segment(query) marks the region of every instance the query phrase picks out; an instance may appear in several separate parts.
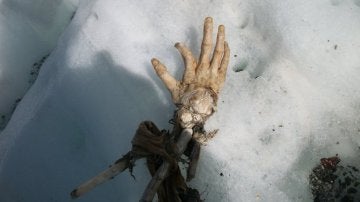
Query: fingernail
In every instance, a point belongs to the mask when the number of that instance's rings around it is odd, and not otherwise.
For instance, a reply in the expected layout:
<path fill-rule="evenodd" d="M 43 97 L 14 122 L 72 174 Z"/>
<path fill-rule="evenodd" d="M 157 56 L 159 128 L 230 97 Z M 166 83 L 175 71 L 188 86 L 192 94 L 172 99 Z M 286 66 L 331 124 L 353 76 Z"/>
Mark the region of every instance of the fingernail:
<path fill-rule="evenodd" d="M 219 25 L 218 30 L 224 32 L 225 28 L 224 25 Z"/>
<path fill-rule="evenodd" d="M 158 66 L 159 62 L 156 58 L 152 58 L 151 61 L 152 65 L 156 66 L 157 64 Z"/>
<path fill-rule="evenodd" d="M 206 17 L 205 22 L 212 22 L 214 20 L 210 17 Z"/>

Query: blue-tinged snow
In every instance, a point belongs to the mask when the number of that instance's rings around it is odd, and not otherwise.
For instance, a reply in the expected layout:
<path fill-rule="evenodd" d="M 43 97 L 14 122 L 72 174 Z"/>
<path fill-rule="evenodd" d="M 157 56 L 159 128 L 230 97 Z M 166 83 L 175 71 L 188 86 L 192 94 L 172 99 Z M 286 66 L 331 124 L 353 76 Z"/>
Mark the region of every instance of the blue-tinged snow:
<path fill-rule="evenodd" d="M 10 118 L 13 111 L 33 82 L 36 77 L 37 71 L 37 67 L 42 59 L 48 55 L 56 46 L 57 40 L 67 24 L 70 22 L 71 18 L 75 11 L 78 0 L 54 0 L 50 1 L 36 0 L 27 1 L 19 0 L 1 0 L 0 3 L 0 64 L 0 131 L 5 127 Z"/>
<path fill-rule="evenodd" d="M 358 0 L 276 1 L 166 1 L 144 1 L 90 0 L 80 2 L 75 16 L 58 41 L 55 48 L 42 67 L 38 79 L 19 104 L 8 125 L 0 134 L 0 201 L 71 201 L 69 194 L 73 188 L 103 170 L 131 148 L 130 141 L 139 123 L 144 120 L 152 120 L 161 128 L 170 129 L 168 122 L 174 110 L 168 92 L 154 73 L 150 63 L 151 57 L 156 57 L 167 65 L 170 72 L 180 78 L 183 70 L 182 60 L 173 45 L 177 42 L 184 42 L 198 56 L 202 35 L 202 26 L 205 16 L 212 16 L 216 25 L 225 24 L 226 36 L 231 49 L 231 58 L 226 82 L 218 103 L 218 110 L 205 126 L 208 130 L 219 129 L 218 135 L 202 150 L 197 176 L 189 185 L 198 189 L 206 201 L 312 201 L 308 183 L 308 176 L 321 157 L 339 155 L 343 161 L 360 167 L 360 89 L 360 4 Z M 126 172 L 86 194 L 76 201 L 137 201 L 150 178 L 143 161 L 138 161 L 135 170 L 136 181 Z M 16 9 L 33 8 L 39 16 L 30 11 L 29 24 L 35 24 L 55 6 L 35 1 L 31 4 L 13 1 L 18 3 Z M 21 34 L 20 39 L 32 49 L 41 49 L 37 55 L 22 54 L 31 62 L 47 50 L 42 43 Z M 1 24 L 11 21 L 19 29 L 26 29 L 21 20 L 16 21 L 6 15 L 1 19 Z M 24 49 L 14 45 L 6 52 L 13 61 L 19 59 L 13 54 Z M 45 17 L 42 21 L 43 30 L 59 27 Z M 21 77 L 19 72 L 2 68 L 6 60 L 1 60 L 0 72 L 8 71 Z M 11 41 L 11 35 L 1 35 L 0 40 Z M 0 86 L 9 92 L 18 93 L 22 91 Z M 7 94 L 1 94 L 0 99 L 14 99 Z"/>

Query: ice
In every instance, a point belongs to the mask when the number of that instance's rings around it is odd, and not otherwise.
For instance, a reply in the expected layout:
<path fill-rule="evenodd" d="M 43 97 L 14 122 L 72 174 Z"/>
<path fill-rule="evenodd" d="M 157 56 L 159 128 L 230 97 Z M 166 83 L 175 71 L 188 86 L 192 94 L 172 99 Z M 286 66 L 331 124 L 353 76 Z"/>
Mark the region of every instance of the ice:
<path fill-rule="evenodd" d="M 225 85 L 220 97 L 217 111 L 206 125 L 207 130 L 220 129 L 217 135 L 207 146 L 203 146 L 197 175 L 189 185 L 197 188 L 205 201 L 312 201 L 307 178 L 321 157 L 339 155 L 343 162 L 359 166 L 360 134 L 359 122 L 360 101 L 360 56 L 360 10 L 359 1 L 344 0 L 316 1 L 200 1 L 196 3 L 189 1 L 143 1 L 89 0 L 80 2 L 74 18 L 55 44 L 61 30 L 52 16 L 61 3 L 43 3 L 33 0 L 31 4 L 18 1 L 2 1 L 1 27 L 14 27 L 1 30 L 0 40 L 9 43 L 14 41 L 12 28 L 28 30 L 28 25 L 39 31 L 31 41 L 25 31 L 18 35 L 19 44 L 0 51 L 19 64 L 18 70 L 5 68 L 8 60 L 1 60 L 0 76 L 2 81 L 12 77 L 26 79 L 26 68 L 36 61 L 55 47 L 42 67 L 38 78 L 19 104 L 9 123 L 0 135 L 0 201 L 70 201 L 69 192 L 78 185 L 101 171 L 131 148 L 130 141 L 139 123 L 144 120 L 153 120 L 160 128 L 171 129 L 169 122 L 174 109 L 169 94 L 152 69 L 149 59 L 156 57 L 166 64 L 170 72 L 180 78 L 183 68 L 181 57 L 173 46 L 177 42 L 183 42 L 198 56 L 202 35 L 202 24 L 205 16 L 213 16 L 215 25 L 224 24 L 226 28 L 226 36 L 231 49 L 231 58 Z M 76 201 L 137 201 L 150 178 L 142 160 L 135 166 L 136 181 L 126 171 L 113 180 L 98 187 Z M 5 93 L 0 95 L 1 99 L 8 100 L 7 109 L 17 97 L 26 91 L 26 85 L 16 84 L 16 90 L 2 85 Z M 28 24 L 10 16 L 20 15 L 2 13 L 10 12 L 9 5 L 13 5 L 12 12 L 28 16 Z M 14 57 L 15 53 L 21 53 L 22 61 Z M 51 27 L 56 31 L 49 31 L 48 35 L 41 35 Z"/>

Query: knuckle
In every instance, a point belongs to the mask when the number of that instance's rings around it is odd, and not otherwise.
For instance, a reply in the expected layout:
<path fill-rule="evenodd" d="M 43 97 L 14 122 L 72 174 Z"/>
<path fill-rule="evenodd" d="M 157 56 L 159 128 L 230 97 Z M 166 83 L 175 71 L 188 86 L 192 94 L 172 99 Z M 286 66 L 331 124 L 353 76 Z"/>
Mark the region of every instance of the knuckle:
<path fill-rule="evenodd" d="M 203 42 L 202 45 L 203 48 L 210 48 L 212 44 L 211 42 Z"/>
<path fill-rule="evenodd" d="M 214 54 L 217 55 L 222 55 L 224 52 L 224 50 L 219 48 L 217 48 L 214 50 Z"/>

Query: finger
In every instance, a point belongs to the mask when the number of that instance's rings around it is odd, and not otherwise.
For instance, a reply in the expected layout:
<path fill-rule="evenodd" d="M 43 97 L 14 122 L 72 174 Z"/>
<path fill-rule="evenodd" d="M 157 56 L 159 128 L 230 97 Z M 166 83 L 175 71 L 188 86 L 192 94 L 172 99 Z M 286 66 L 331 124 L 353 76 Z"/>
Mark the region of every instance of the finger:
<path fill-rule="evenodd" d="M 182 56 L 185 64 L 185 69 L 183 77 L 183 82 L 187 84 L 194 80 L 195 76 L 196 60 L 195 58 L 189 49 L 185 46 L 179 43 L 176 43 L 175 46 L 178 50 Z"/>
<path fill-rule="evenodd" d="M 223 57 L 224 51 L 225 30 L 225 27 L 222 25 L 221 24 L 218 28 L 218 30 L 216 44 L 212 60 L 211 63 L 211 68 L 217 72 L 218 68 L 219 69 L 221 62 L 221 58 Z"/>
<path fill-rule="evenodd" d="M 212 43 L 212 37 L 213 21 L 211 17 L 207 17 L 205 20 L 204 25 L 203 35 L 203 39 L 201 47 L 200 60 L 200 64 L 206 64 L 210 63 L 210 58 Z"/>
<path fill-rule="evenodd" d="M 195 68 L 196 64 L 196 60 L 195 58 L 189 49 L 185 46 L 179 43 L 176 43 L 175 46 L 178 50 L 182 56 L 185 64 L 186 69 L 190 69 Z"/>
<path fill-rule="evenodd" d="M 152 64 L 159 78 L 160 78 L 167 88 L 171 93 L 173 97 L 173 99 L 176 94 L 179 82 L 172 76 L 171 76 L 167 70 L 167 68 L 155 58 L 154 57 L 151 61 Z"/>
<path fill-rule="evenodd" d="M 224 83 L 226 76 L 227 68 L 229 63 L 230 51 L 229 47 L 227 42 L 225 40 L 224 45 L 224 53 L 220 66 L 219 72 L 219 76 L 220 84 L 222 85 Z"/>

